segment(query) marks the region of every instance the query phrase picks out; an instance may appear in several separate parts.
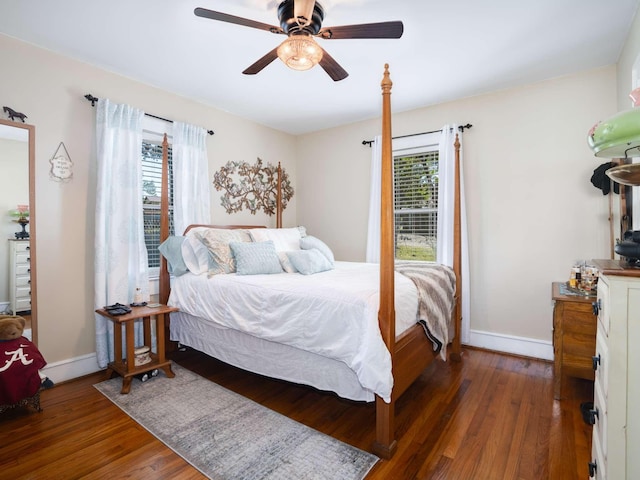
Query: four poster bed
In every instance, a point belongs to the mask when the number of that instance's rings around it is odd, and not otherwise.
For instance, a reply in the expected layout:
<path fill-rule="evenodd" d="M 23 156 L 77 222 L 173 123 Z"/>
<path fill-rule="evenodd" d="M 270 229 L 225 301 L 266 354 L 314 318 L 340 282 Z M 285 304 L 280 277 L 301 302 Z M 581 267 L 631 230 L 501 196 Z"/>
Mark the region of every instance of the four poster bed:
<path fill-rule="evenodd" d="M 169 338 L 250 371 L 335 392 L 341 397 L 355 400 L 376 401 L 376 440 L 371 450 L 382 458 L 391 458 L 396 448 L 394 417 L 394 403 L 433 360 L 448 353 L 452 359 L 460 359 L 461 295 L 459 141 L 456 135 L 454 250 L 454 269 L 431 264 L 440 280 L 451 284 L 451 293 L 442 309 L 447 315 L 442 349 L 434 351 L 438 339 L 428 333 L 439 327 L 423 322 L 417 323 L 417 313 L 429 302 L 428 291 L 395 269 L 409 268 L 395 263 L 390 94 L 392 84 L 386 64 L 382 86 L 382 153 L 381 242 L 380 265 L 336 261 L 334 268 L 315 275 L 280 273 L 273 275 L 206 274 L 200 275 L 187 274 L 174 278 L 171 287 L 166 258 L 161 257 L 160 302 L 179 307 L 181 311 L 171 315 Z M 195 225 L 188 228 L 184 238 L 199 235 L 201 240 L 211 232 L 249 231 L 261 238 L 278 232 L 253 226 L 211 226 Z M 161 204 L 161 240 L 167 239 L 169 233 L 167 163 L 165 154 Z M 342 337 L 325 338 L 328 330 L 338 330 Z M 278 201 L 277 227 L 282 227 L 280 202 Z M 297 229 L 279 229 L 283 234 L 295 236 Z M 207 317 L 218 315 L 222 319 L 218 322 L 210 321 Z M 351 345 L 344 337 L 354 337 L 356 346 Z M 215 284 L 215 294 L 208 294 L 210 284 Z"/>

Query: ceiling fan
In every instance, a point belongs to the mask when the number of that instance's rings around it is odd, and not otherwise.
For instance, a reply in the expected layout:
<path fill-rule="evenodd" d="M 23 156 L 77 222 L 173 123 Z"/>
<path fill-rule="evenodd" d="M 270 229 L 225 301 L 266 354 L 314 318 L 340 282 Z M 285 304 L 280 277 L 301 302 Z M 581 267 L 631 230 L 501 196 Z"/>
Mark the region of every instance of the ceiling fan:
<path fill-rule="evenodd" d="M 315 0 L 283 0 L 277 8 L 280 26 L 274 26 L 244 18 L 202 8 L 196 8 L 194 12 L 196 16 L 259 29 L 268 31 L 275 34 L 282 34 L 288 37 L 282 44 L 269 52 L 241 73 L 254 76 L 277 58 L 281 59 L 286 65 L 295 70 L 308 70 L 318 63 L 335 82 L 346 78 L 348 74 L 326 51 L 315 42 L 313 36 L 325 39 L 345 39 L 400 38 L 403 33 L 403 22 L 394 21 L 321 28 L 324 17 L 324 8 Z"/>

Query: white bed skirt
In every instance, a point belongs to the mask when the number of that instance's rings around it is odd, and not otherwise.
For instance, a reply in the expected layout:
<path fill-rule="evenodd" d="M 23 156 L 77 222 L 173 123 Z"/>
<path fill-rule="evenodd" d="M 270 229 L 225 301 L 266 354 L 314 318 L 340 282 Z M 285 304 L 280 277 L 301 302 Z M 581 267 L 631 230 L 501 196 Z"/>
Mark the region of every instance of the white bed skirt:
<path fill-rule="evenodd" d="M 355 373 L 344 363 L 290 346 L 269 341 L 235 330 L 219 326 L 182 312 L 174 312 L 170 318 L 170 338 L 231 365 L 269 377 L 310 386 L 323 391 L 330 391 L 346 399 L 371 402 L 376 398 L 372 391 L 364 389 L 359 382 Z"/>

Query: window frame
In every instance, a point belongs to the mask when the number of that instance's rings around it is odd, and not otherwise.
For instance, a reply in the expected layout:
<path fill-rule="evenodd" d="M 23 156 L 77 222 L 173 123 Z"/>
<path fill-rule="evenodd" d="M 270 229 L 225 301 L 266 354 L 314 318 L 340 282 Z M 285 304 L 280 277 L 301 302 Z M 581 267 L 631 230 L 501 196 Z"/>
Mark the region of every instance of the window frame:
<path fill-rule="evenodd" d="M 145 116 L 143 120 L 143 134 L 142 138 L 143 142 L 163 145 L 162 144 L 165 132 L 167 135 L 170 147 L 172 143 L 173 123 L 148 116 Z M 148 273 L 150 281 L 154 283 L 157 283 L 160 273 L 160 267 L 149 267 L 149 263 L 147 263 Z M 172 213 L 170 210 L 170 230 L 173 224 Z M 142 150 L 140 153 L 140 160 L 142 163 Z M 144 196 L 144 189 L 139 193 Z M 151 291 L 155 291 L 155 288 L 151 288 Z M 144 214 L 144 204 L 143 206 L 143 216 Z M 146 243 L 146 233 L 145 235 L 145 245 Z M 147 249 L 147 254 L 149 257 L 149 252 Z"/>
<path fill-rule="evenodd" d="M 441 131 L 427 133 L 394 138 L 392 142 L 392 148 L 393 170 L 395 174 L 396 158 L 403 157 L 436 153 L 439 153 L 439 145 L 442 133 Z M 397 229 L 396 220 L 397 216 L 401 210 L 396 210 L 396 201 L 395 178 L 394 179 L 394 258 L 397 260 L 406 260 L 406 258 L 398 258 L 398 237 L 399 233 Z M 436 236 L 434 241 L 434 261 L 437 256 L 437 251 L 435 247 L 437 243 L 437 217 L 440 213 L 439 200 L 436 210 Z M 438 159 L 438 172 L 439 170 L 439 157 Z M 419 209 L 419 211 L 425 211 L 425 209 Z M 412 213 L 405 210 L 405 213 Z"/>

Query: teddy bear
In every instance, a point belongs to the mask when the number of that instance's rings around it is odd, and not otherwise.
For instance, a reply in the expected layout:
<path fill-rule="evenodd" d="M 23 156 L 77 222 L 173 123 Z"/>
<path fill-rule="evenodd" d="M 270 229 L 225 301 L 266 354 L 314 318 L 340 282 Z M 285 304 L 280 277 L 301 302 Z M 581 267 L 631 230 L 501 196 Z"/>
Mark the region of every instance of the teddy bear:
<path fill-rule="evenodd" d="M 54 383 L 39 371 L 47 364 L 42 355 L 35 345 L 23 335 L 26 322 L 23 317 L 11 315 L 0 315 L 0 412 L 3 406 L 10 406 L 35 395 L 43 388 L 50 388 Z"/>

